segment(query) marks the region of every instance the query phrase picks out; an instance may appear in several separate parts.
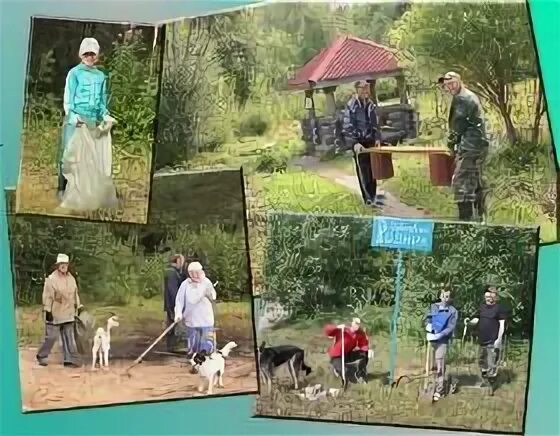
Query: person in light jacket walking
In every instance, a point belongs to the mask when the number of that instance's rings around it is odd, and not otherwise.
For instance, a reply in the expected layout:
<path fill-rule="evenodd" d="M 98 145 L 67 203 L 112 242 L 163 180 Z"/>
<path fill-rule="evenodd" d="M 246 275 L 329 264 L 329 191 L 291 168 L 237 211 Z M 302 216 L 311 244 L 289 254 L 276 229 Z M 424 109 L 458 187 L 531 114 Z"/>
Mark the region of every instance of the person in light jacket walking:
<path fill-rule="evenodd" d="M 69 257 L 65 254 L 58 254 L 54 270 L 45 280 L 42 297 L 45 320 L 45 339 L 37 354 L 36 358 L 40 366 L 47 366 L 47 359 L 59 335 L 62 340 L 64 367 L 80 367 L 80 361 L 77 351 L 74 333 L 75 323 L 75 317 L 81 313 L 83 306 L 80 302 L 76 280 L 68 270 L 69 264 Z"/>
<path fill-rule="evenodd" d="M 198 352 L 205 351 L 209 353 L 215 352 L 214 313 L 214 308 L 213 304 L 216 299 L 216 292 L 212 283 L 205 275 L 202 265 L 198 262 L 193 262 L 188 265 L 187 270 L 189 276 L 181 285 L 176 296 L 175 307 L 175 321 L 178 322 L 184 320 L 187 332 L 187 354 L 191 355 Z"/>

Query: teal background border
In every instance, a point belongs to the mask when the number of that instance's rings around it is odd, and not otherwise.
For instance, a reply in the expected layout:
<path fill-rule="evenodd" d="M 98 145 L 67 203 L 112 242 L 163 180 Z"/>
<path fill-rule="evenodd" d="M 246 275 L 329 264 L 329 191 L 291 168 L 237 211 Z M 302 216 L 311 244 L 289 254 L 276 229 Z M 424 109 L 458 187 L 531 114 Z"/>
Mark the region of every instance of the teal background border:
<path fill-rule="evenodd" d="M 167 435 L 180 434 L 249 435 L 253 434 L 272 435 L 280 434 L 397 435 L 459 434 L 454 432 L 440 432 L 416 429 L 346 425 L 263 419 L 252 419 L 254 396 L 189 400 L 22 415 L 14 311 L 4 192 L 0 188 L 0 351 L 0 435 Z M 19 168 L 19 151 L 30 17 L 36 15 L 70 18 L 147 22 L 203 14 L 252 2 L 217 0 L 105 0 L 91 1 L 73 0 L 0 0 L 0 144 L 0 179 L 2 187 L 15 185 Z M 536 312 L 526 428 L 526 435 L 560 435 L 560 377 L 560 328 L 560 268 L 560 243 L 540 247 Z M 530 4 L 554 138 L 560 138 L 560 69 L 557 56 L 560 46 L 560 27 L 556 24 L 560 18 L 560 0 L 532 0 Z"/>

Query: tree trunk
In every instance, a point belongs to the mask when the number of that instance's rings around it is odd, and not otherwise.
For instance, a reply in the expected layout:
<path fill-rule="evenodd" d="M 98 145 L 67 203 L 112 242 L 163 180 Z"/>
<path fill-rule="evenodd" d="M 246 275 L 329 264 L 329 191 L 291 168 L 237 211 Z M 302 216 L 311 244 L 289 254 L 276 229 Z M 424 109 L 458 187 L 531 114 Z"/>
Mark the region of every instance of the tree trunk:
<path fill-rule="evenodd" d="M 506 135 L 508 140 L 512 145 L 517 143 L 518 141 L 518 134 L 516 129 L 511 119 L 511 117 L 508 111 L 504 112 L 506 113 L 502 113 L 504 120 L 506 128 Z"/>
<path fill-rule="evenodd" d="M 509 98 L 505 97 L 507 96 L 500 95 L 497 102 L 497 106 L 500 113 L 503 119 L 505 126 L 506 132 L 506 136 L 509 143 L 513 145 L 518 142 L 518 133 L 515 127 L 511 118 L 511 108 L 509 102 Z"/>
<path fill-rule="evenodd" d="M 541 120 L 545 110 L 545 105 L 542 85 L 540 79 L 536 79 L 535 84 L 537 89 L 535 90 L 536 96 L 537 94 L 536 100 L 534 118 L 533 122 L 531 139 L 534 144 L 538 143 L 540 134 L 540 126 Z"/>

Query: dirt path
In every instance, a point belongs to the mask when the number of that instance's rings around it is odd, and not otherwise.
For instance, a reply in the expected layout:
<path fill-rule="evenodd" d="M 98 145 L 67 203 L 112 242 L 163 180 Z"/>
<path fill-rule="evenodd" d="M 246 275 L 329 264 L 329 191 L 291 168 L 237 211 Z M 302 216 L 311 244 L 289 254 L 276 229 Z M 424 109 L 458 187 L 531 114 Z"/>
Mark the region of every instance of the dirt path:
<path fill-rule="evenodd" d="M 320 176 L 335 182 L 361 195 L 361 191 L 357 177 L 353 175 L 350 175 L 339 169 L 331 166 L 327 162 L 323 162 L 317 157 L 309 156 L 305 156 L 291 162 L 291 165 L 298 166 L 307 171 L 314 172 Z M 404 204 L 391 193 L 383 190 L 383 187 L 378 185 L 378 195 L 384 195 L 383 205 L 380 208 L 383 214 L 392 216 L 413 218 L 424 217 L 430 215 L 427 211 Z"/>
<path fill-rule="evenodd" d="M 36 348 L 20 348 L 20 368 L 22 391 L 23 411 L 31 411 L 125 403 L 205 396 L 197 392 L 199 377 L 189 373 L 190 368 L 185 359 L 172 356 L 163 357 L 159 356 L 146 361 L 132 369 L 130 378 L 123 373 L 130 364 L 131 360 L 114 359 L 109 362 L 111 366 L 107 371 L 99 370 L 92 372 L 88 365 L 78 369 L 65 368 L 61 365 L 62 357 L 58 350 L 49 357 L 49 367 L 40 367 L 35 360 Z M 257 390 L 256 370 L 254 358 L 234 351 L 231 357 L 227 359 L 224 380 L 225 389 L 216 388 L 213 394 L 218 395 L 247 392 L 251 393 Z"/>

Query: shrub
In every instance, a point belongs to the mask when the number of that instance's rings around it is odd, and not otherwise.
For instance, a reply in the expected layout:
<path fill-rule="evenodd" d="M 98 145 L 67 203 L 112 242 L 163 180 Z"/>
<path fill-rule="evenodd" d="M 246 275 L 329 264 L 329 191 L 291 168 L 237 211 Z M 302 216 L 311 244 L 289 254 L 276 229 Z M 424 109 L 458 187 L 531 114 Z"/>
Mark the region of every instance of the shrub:
<path fill-rule="evenodd" d="M 288 162 L 288 158 L 285 154 L 280 151 L 274 152 L 267 149 L 259 158 L 257 162 L 256 169 L 257 172 L 266 173 L 282 172 L 286 170 Z"/>
<path fill-rule="evenodd" d="M 239 128 L 239 132 L 240 136 L 261 136 L 268 130 L 270 122 L 266 116 L 262 114 L 258 113 L 254 113 L 249 115 L 241 121 Z"/>

